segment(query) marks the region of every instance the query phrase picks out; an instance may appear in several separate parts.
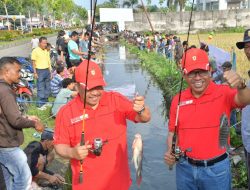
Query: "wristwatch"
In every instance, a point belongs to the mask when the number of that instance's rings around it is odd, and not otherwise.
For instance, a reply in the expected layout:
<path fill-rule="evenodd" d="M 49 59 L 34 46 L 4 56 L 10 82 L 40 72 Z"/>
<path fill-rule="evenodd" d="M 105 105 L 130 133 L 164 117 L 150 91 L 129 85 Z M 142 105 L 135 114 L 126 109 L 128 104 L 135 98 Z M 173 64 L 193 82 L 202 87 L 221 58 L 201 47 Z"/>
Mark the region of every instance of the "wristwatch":
<path fill-rule="evenodd" d="M 236 88 L 239 90 L 245 89 L 247 87 L 246 80 L 245 79 L 241 79 L 241 84 Z"/>
<path fill-rule="evenodd" d="M 140 116 L 141 115 L 145 109 L 144 105 L 141 110 L 137 112 Z"/>

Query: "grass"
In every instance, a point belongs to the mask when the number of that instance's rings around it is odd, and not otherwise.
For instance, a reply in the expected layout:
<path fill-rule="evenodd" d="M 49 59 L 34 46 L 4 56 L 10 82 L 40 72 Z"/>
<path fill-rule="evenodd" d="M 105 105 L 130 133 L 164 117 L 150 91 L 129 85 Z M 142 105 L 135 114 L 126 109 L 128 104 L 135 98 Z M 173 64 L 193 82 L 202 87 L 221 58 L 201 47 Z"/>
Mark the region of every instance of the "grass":
<path fill-rule="evenodd" d="M 44 125 L 47 127 L 52 128 L 54 128 L 55 124 L 55 120 L 49 116 L 51 116 L 51 107 L 47 107 L 47 109 L 45 110 L 38 110 L 36 106 L 34 104 L 30 104 L 28 110 L 27 115 L 34 115 L 39 117 Z M 33 136 L 33 135 L 36 131 L 36 130 L 32 128 L 28 128 L 23 130 L 25 138 L 24 142 L 21 147 L 24 148 L 32 141 L 39 141 L 40 139 Z M 54 98 L 49 98 L 49 101 L 52 102 L 54 101 Z"/>
<path fill-rule="evenodd" d="M 241 75 L 243 78 L 247 79 L 249 78 L 247 74 L 247 73 L 250 68 L 250 63 L 247 59 L 244 53 L 244 50 L 239 50 L 236 46 L 236 42 L 244 40 L 243 39 L 243 32 L 241 33 L 222 33 L 214 34 L 212 39 L 210 41 L 208 38 L 209 34 L 199 34 L 200 41 L 206 43 L 210 45 L 215 45 L 215 46 L 223 49 L 228 52 L 230 52 L 233 50 L 231 49 L 233 46 L 237 57 L 236 58 L 236 69 L 237 73 Z M 199 48 L 199 42 L 198 35 L 196 34 L 194 35 L 190 35 L 189 40 L 189 45 L 195 45 Z M 187 35 L 180 35 L 182 41 L 187 39 Z"/>

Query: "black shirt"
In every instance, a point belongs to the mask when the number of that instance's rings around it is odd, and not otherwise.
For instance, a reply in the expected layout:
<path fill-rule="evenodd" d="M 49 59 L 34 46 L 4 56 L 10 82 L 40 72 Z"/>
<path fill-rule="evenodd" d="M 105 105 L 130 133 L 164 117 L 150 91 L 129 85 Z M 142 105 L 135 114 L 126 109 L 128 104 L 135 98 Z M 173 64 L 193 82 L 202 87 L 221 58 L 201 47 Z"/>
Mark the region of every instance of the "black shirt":
<path fill-rule="evenodd" d="M 29 143 L 25 149 L 24 150 L 25 154 L 26 153 L 28 160 L 28 164 L 29 166 L 33 177 L 37 175 L 39 172 L 38 168 L 37 167 L 38 161 L 40 154 L 47 156 L 48 152 L 48 151 L 43 149 L 43 147 L 41 143 L 36 141 L 32 141 L 34 142 Z"/>

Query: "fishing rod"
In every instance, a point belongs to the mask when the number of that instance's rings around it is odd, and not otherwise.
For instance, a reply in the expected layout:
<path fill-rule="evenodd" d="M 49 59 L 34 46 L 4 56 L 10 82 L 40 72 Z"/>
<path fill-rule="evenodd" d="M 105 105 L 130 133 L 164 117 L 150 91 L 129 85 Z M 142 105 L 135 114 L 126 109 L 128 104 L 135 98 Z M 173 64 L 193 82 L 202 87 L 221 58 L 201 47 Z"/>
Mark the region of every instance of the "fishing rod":
<path fill-rule="evenodd" d="M 80 144 L 82 147 L 85 143 L 85 137 L 84 139 L 85 131 L 85 119 L 86 105 L 86 96 L 87 92 L 88 78 L 88 74 L 89 64 L 91 56 L 91 52 L 93 33 L 94 28 L 95 16 L 96 10 L 97 0 L 95 0 L 94 3 L 94 11 L 91 26 L 91 30 L 89 42 L 88 47 L 88 59 L 87 64 L 86 77 L 85 82 L 84 97 L 84 101 L 83 118 L 83 122 L 81 138 Z M 79 183 L 82 183 L 83 181 L 83 160 L 80 160 L 80 168 Z M 92 7 L 91 8 L 92 10 Z"/>
<path fill-rule="evenodd" d="M 180 86 L 179 92 L 178 103 L 176 113 L 175 124 L 174 129 L 174 133 L 173 135 L 171 148 L 172 154 L 175 158 L 177 162 L 178 161 L 180 157 L 183 152 L 182 151 L 177 145 L 177 135 L 179 127 L 178 125 L 179 115 L 180 104 L 182 91 L 183 83 L 184 83 L 183 70 L 185 69 L 186 59 L 186 51 L 184 51 L 184 62 L 182 70 L 182 74 Z M 194 2 L 194 0 L 192 2 L 192 4 L 190 18 L 189 23 L 187 39 L 187 44 L 189 41 L 190 31 L 192 18 Z M 169 166 L 169 169 L 172 170 L 173 166 Z M 186 153 L 187 149 L 184 153 Z"/>

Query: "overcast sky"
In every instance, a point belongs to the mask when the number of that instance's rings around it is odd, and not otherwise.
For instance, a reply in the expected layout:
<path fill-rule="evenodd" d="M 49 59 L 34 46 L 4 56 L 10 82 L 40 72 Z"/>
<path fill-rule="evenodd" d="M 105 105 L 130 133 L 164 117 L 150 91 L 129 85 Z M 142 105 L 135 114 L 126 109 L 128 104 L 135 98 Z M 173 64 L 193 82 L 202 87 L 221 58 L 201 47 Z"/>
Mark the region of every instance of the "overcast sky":
<path fill-rule="evenodd" d="M 74 0 L 76 4 L 80 5 L 87 9 L 89 9 L 90 5 L 90 0 Z M 151 0 L 151 5 L 158 5 L 159 0 Z M 100 4 L 106 1 L 109 1 L 107 0 L 97 0 L 97 4 Z M 124 0 L 117 0 L 120 2 L 126 1 Z M 146 6 L 146 0 L 143 0 L 143 1 Z"/>

